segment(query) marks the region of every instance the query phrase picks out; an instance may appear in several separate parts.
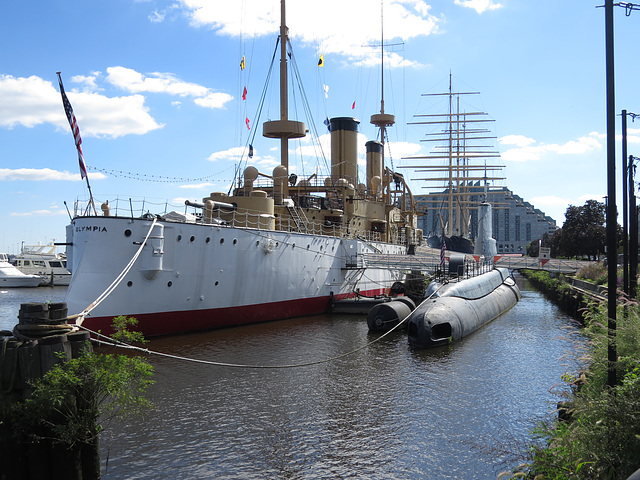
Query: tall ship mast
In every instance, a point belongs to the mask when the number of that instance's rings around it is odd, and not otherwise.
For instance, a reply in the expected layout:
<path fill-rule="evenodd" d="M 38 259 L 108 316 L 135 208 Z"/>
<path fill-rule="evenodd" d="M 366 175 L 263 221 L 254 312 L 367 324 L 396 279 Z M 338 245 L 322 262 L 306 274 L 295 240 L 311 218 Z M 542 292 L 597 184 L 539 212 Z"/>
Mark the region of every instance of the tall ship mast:
<path fill-rule="evenodd" d="M 437 248 L 442 241 L 448 239 L 447 247 L 457 246 L 459 251 L 466 253 L 473 253 L 471 242 L 471 229 L 472 219 L 477 220 L 477 208 L 479 203 L 488 201 L 491 194 L 490 182 L 505 179 L 500 174 L 504 166 L 498 162 L 500 155 L 491 141 L 496 138 L 487 127 L 488 122 L 493 122 L 484 111 L 462 111 L 460 104 L 461 97 L 480 94 L 477 92 L 463 92 L 453 91 L 451 73 L 449 79 L 449 91 L 442 93 L 428 93 L 421 95 L 427 97 L 445 97 L 448 101 L 448 110 L 444 113 L 420 114 L 414 116 L 415 120 L 408 124 L 426 126 L 436 130 L 425 134 L 421 141 L 433 145 L 430 154 L 403 158 L 413 163 L 399 167 L 411 169 L 417 174 L 414 180 L 427 183 L 422 187 L 431 191 L 429 196 L 422 202 L 426 208 L 439 218 L 439 227 L 430 233 L 429 245 Z"/>

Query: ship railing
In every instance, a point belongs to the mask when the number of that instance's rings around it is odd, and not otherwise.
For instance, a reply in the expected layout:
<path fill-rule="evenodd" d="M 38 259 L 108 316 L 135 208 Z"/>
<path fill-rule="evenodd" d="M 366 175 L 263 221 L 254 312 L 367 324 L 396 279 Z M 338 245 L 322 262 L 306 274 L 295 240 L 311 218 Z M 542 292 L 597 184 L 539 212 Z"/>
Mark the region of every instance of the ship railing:
<path fill-rule="evenodd" d="M 93 202 L 96 207 L 98 215 L 102 215 L 103 211 L 100 206 L 108 204 L 111 216 L 115 216 L 139 218 L 151 212 L 159 214 L 165 214 L 171 211 L 187 211 L 185 204 L 172 204 L 165 200 L 144 198 L 127 197 L 125 198 L 116 196 L 115 198 L 107 198 L 101 199 L 94 197 Z M 88 209 L 91 203 L 89 197 L 79 197 L 74 201 L 73 210 L 73 216 L 88 216 L 94 213 Z"/>
<path fill-rule="evenodd" d="M 341 224 L 333 224 L 327 225 L 304 216 L 299 226 L 290 218 L 277 217 L 272 223 L 273 217 L 262 212 L 244 209 L 223 213 L 219 210 L 214 213 L 213 222 L 218 225 L 225 225 L 266 230 L 272 229 L 317 235 L 322 235 L 341 238 L 359 238 L 371 242 L 382 242 L 382 236 L 380 232 L 364 230 L 357 230 Z M 109 206 L 109 215 L 119 217 L 142 218 L 151 215 L 165 215 L 173 211 L 194 215 L 192 222 L 202 222 L 202 210 L 185 204 L 177 204 L 162 200 L 145 198 L 123 197 L 116 196 L 115 198 L 93 199 L 99 216 L 105 212 L 100 208 L 103 204 Z M 89 216 L 94 213 L 86 209 L 90 204 L 89 198 L 78 197 L 74 202 L 73 209 L 73 216 Z"/>

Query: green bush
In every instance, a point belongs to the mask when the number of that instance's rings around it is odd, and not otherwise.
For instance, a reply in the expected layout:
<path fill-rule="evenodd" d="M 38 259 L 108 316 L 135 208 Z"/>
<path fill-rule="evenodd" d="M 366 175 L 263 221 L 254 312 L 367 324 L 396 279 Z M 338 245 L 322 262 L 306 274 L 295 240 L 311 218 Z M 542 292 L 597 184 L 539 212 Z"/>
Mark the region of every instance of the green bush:
<path fill-rule="evenodd" d="M 586 357 L 579 360 L 589 365 L 582 382 L 576 382 L 576 375 L 566 375 L 564 380 L 570 384 L 572 391 L 566 404 L 567 416 L 541 426 L 534 432 L 539 442 L 531 447 L 531 461 L 527 466 L 509 474 L 511 478 L 522 477 L 539 480 L 548 479 L 560 480 L 571 479 L 608 480 L 625 479 L 640 467 L 640 310 L 637 304 L 626 305 L 627 312 L 617 315 L 616 344 L 617 356 L 616 369 L 618 384 L 613 388 L 608 387 L 608 360 L 607 311 L 605 303 L 587 316 L 587 322 L 584 332 L 588 337 Z"/>
<path fill-rule="evenodd" d="M 593 263 L 589 265 L 582 268 L 576 273 L 576 277 L 580 279 L 594 283 L 597 285 L 603 285 L 607 284 L 608 278 L 608 269 L 600 263 Z"/>
<path fill-rule="evenodd" d="M 97 354 L 86 350 L 80 357 L 55 366 L 41 378 L 34 382 L 31 396 L 27 400 L 7 405 L 4 414 L 5 419 L 11 419 L 17 434 L 28 432 L 42 432 L 58 443 L 72 445 L 77 442 L 84 443 L 92 443 L 102 429 L 102 425 L 97 421 L 104 423 L 115 417 L 137 413 L 151 406 L 143 394 L 152 383 L 153 367 L 142 358 L 122 355 Z M 43 430 L 37 427 L 44 426 L 48 427 Z M 39 438 L 29 439 L 38 442 Z"/>

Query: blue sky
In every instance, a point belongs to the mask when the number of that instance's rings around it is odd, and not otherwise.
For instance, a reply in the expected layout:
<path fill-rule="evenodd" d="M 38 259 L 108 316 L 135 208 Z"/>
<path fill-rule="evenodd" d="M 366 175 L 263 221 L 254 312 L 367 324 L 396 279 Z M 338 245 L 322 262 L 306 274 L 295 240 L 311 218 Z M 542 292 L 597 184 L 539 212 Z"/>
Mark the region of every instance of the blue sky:
<path fill-rule="evenodd" d="M 256 112 L 279 27 L 279 2 L 270 0 L 213 0 L 145 1 L 28 0 L 0 5 L 0 144 L 0 252 L 18 253 L 21 243 L 64 241 L 64 229 L 76 198 L 88 195 L 80 178 L 75 148 L 58 91 L 56 72 L 60 71 L 79 124 L 93 193 L 98 202 L 119 198 L 119 205 L 145 200 L 145 210 L 162 211 L 166 201 L 180 211 L 185 199 L 199 200 L 213 191 L 228 191 L 239 156 L 253 130 L 246 129 L 245 118 L 258 130 L 254 141 L 255 155 L 251 163 L 269 175 L 277 162 L 279 142 L 261 138 L 261 121 L 279 117 L 277 98 L 269 93 L 259 123 Z M 465 98 L 465 111 L 487 111 L 506 178 L 501 183 L 563 224 L 566 208 L 606 194 L 604 10 L 601 1 L 575 0 L 384 0 L 384 41 L 389 44 L 385 65 L 385 111 L 396 114 L 396 125 L 388 132 L 394 167 L 415 163 L 402 157 L 428 154 L 424 128 L 409 124 L 416 114 L 441 113 L 446 106 L 420 94 L 446 92 L 451 72 L 454 90 L 482 92 Z M 300 74 L 322 145 L 328 145 L 322 121 L 328 116 L 354 116 L 360 120 L 360 152 L 364 156 L 364 143 L 377 135 L 367 119 L 380 110 L 379 48 L 381 9 L 379 0 L 313 1 L 289 0 L 287 21 Z M 640 12 L 615 8 L 616 111 L 640 112 L 640 68 L 636 51 Z M 323 164 L 310 156 L 307 141 L 291 144 L 292 172 L 308 176 Z M 640 120 L 629 121 L 629 153 L 640 157 Z M 290 116 L 310 124 L 296 95 L 290 105 Z M 419 181 L 411 183 L 415 195 L 428 192 Z M 242 72 L 238 66 L 244 54 L 247 67 Z M 321 53 L 326 66 L 316 66 Z M 241 99 L 244 86 L 248 92 L 246 101 Z"/>

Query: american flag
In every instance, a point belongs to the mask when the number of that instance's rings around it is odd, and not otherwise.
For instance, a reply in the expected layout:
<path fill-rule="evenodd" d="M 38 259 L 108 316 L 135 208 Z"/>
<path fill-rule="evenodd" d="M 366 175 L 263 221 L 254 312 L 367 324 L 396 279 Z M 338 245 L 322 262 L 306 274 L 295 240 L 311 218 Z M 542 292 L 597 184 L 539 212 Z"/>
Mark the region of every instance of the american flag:
<path fill-rule="evenodd" d="M 81 146 L 82 142 L 78 125 L 71 105 L 65 93 L 60 74 L 58 71 L 60 91 L 65 112 L 73 134 L 78 153 L 79 166 L 82 180 L 87 177 L 87 171 Z"/>
<path fill-rule="evenodd" d="M 440 265 L 443 270 L 445 267 L 445 255 L 446 245 L 445 238 L 443 235 L 442 240 L 440 255 Z"/>

